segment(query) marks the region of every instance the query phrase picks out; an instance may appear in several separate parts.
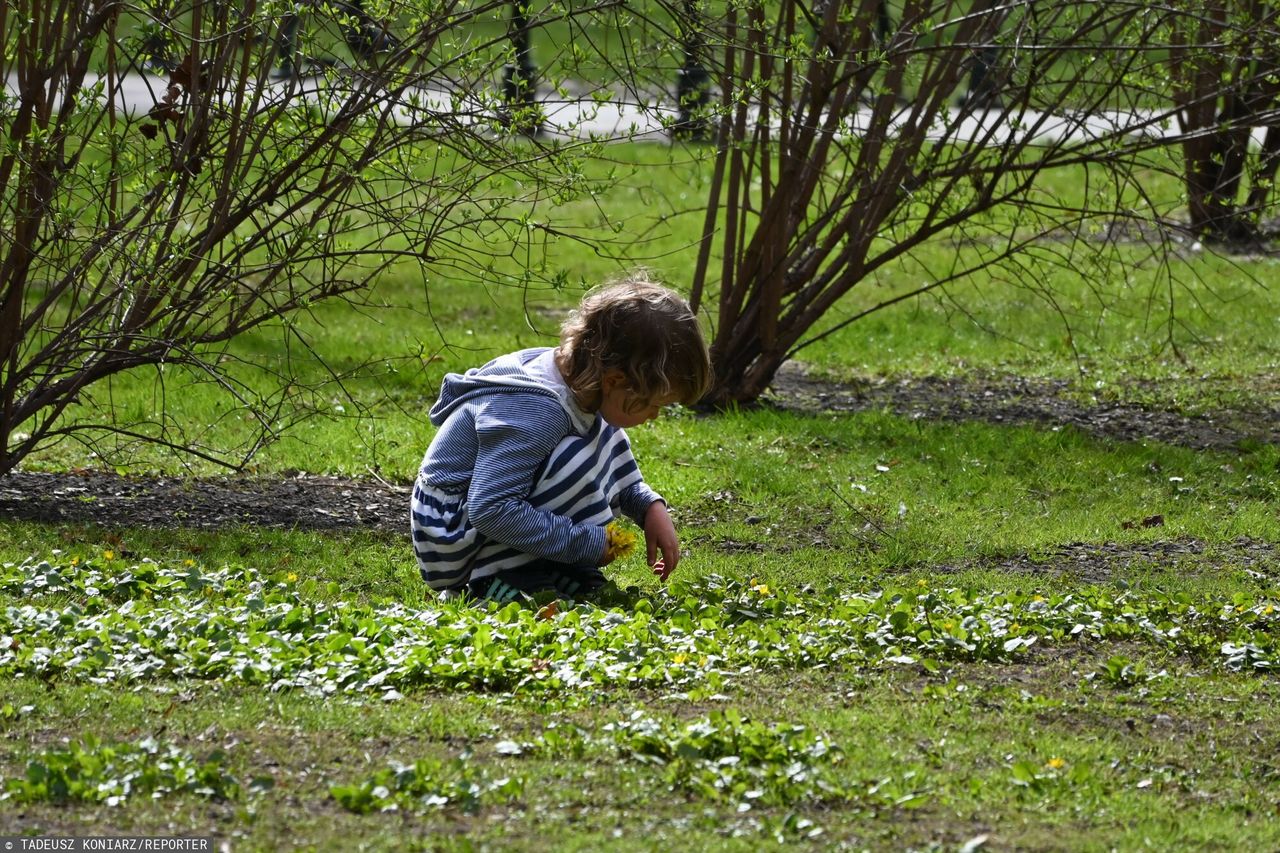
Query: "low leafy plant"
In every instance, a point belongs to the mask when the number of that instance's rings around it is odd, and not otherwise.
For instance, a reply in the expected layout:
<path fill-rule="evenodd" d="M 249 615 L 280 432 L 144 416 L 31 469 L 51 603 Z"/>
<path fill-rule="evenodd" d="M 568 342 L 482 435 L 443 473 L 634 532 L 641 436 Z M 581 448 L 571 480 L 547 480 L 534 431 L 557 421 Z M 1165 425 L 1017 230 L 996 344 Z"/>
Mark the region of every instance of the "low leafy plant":
<path fill-rule="evenodd" d="M 361 814 L 402 809 L 413 812 L 449 807 L 472 813 L 491 800 L 513 801 L 520 798 L 524 789 L 524 781 L 517 777 L 489 778 L 483 771 L 468 763 L 466 755 L 448 762 L 423 759 L 410 764 L 393 764 L 356 783 L 330 787 L 330 794 L 344 809 Z"/>
<path fill-rule="evenodd" d="M 20 564 L 6 564 L 0 572 L 0 594 L 29 599 L 39 599 L 61 595 L 79 598 L 90 604 L 97 602 L 126 602 L 134 599 L 186 595 L 219 596 L 229 591 L 242 593 L 256 585 L 261 588 L 263 580 L 255 570 L 225 568 L 210 572 L 189 559 L 178 565 L 164 565 L 148 560 L 126 565 L 118 562 L 115 553 L 108 551 L 101 558 L 81 562 L 77 557 L 61 564 L 33 560 Z"/>
<path fill-rule="evenodd" d="M 637 711 L 629 720 L 604 726 L 616 747 L 638 761 L 662 764 L 671 787 L 714 800 L 728 800 L 748 809 L 754 801 L 772 805 L 828 799 L 848 799 L 852 793 L 831 772 L 840 761 L 841 753 L 831 742 L 801 726 L 778 724 L 770 726 L 743 718 L 732 708 L 683 725 L 663 721 Z"/>
<path fill-rule="evenodd" d="M 597 686 L 681 685 L 715 692 L 742 673 L 779 668 L 910 666 L 935 674 L 954 662 L 1012 660 L 1034 647 L 1087 640 L 1141 643 L 1241 670 L 1264 671 L 1280 660 L 1275 607 L 1269 600 L 1136 592 L 1091 586 L 1048 597 L 1033 593 L 890 587 L 862 592 L 786 590 L 713 576 L 663 588 L 624 611 L 582 604 L 556 609 L 440 602 L 425 606 L 308 600 L 292 576 L 264 576 L 252 568 L 205 571 L 197 566 L 126 565 L 111 561 L 76 568 L 32 562 L 0 567 L 0 589 L 19 600 L 0 611 L 0 674 L 12 677 L 66 678 L 100 683 L 163 679 L 215 679 L 318 694 L 373 693 L 393 699 L 413 687 L 555 692 Z"/>
<path fill-rule="evenodd" d="M 1089 778 L 1087 769 L 1080 767 L 1068 767 L 1066 761 L 1059 757 L 1053 757 L 1041 763 L 1031 760 L 1020 760 L 1013 763 L 1010 768 L 1012 784 L 1017 788 L 1025 789 L 1038 794 L 1043 794 L 1056 784 L 1073 784 Z"/>
<path fill-rule="evenodd" d="M 149 738 L 133 744 L 104 744 L 91 735 L 85 735 L 80 742 L 64 749 L 47 751 L 28 760 L 24 777 L 5 780 L 0 798 L 22 803 L 42 802 L 65 803 L 72 801 L 100 802 L 114 807 L 135 796 L 159 796 L 183 793 L 223 800 L 236 799 L 240 793 L 239 783 L 222 767 L 225 755 L 219 751 L 204 759 L 197 759 L 173 745 L 164 746 Z"/>
<path fill-rule="evenodd" d="M 1271 670 L 1276 668 L 1280 663 L 1275 652 L 1274 643 L 1270 648 L 1262 646 L 1255 642 L 1233 642 L 1229 641 L 1222 644 L 1221 651 L 1228 668 L 1239 670 Z"/>
<path fill-rule="evenodd" d="M 580 758 L 592 748 L 605 747 L 624 759 L 641 764 L 661 766 L 670 789 L 716 802 L 735 804 L 739 813 L 751 810 L 755 804 L 774 806 L 836 802 L 868 802 L 878 806 L 915 806 L 928 797 L 904 780 L 882 779 L 871 782 L 851 779 L 843 761 L 843 751 L 826 737 L 803 726 L 779 723 L 771 725 L 748 719 L 732 707 L 689 721 L 665 719 L 637 710 L 625 720 L 606 724 L 593 734 L 575 726 L 551 726 L 531 742 L 501 741 L 496 748 L 501 754 Z M 807 833 L 815 827 L 810 820 L 797 827 L 792 820 L 789 831 Z"/>
<path fill-rule="evenodd" d="M 1089 675 L 1114 688 L 1127 688 L 1147 681 L 1152 676 L 1148 676 L 1145 663 L 1141 661 L 1134 661 L 1123 655 L 1116 655 L 1109 658 L 1100 668 Z"/>

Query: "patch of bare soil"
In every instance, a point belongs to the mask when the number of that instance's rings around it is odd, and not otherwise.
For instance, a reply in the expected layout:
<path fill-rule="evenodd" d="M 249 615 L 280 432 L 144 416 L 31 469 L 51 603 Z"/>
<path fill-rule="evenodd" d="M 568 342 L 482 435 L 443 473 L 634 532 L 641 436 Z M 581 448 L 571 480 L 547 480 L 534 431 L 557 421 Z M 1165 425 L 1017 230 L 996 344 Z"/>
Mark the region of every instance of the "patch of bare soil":
<path fill-rule="evenodd" d="M 1168 570 L 1175 569 L 1185 574 L 1194 574 L 1210 567 L 1228 566 L 1235 570 L 1243 570 L 1258 581 L 1273 583 L 1280 578 L 1280 547 L 1273 543 L 1242 537 L 1230 543 L 1210 545 L 1193 539 L 1116 544 L 1069 543 L 1057 546 L 1051 551 L 1035 555 L 1018 555 L 1000 559 L 954 565 L 931 566 L 932 570 L 947 573 L 976 569 L 987 569 L 1030 576 L 1066 576 L 1090 583 L 1103 583 L 1118 577 L 1132 577 L 1137 573 L 1154 569 Z"/>
<path fill-rule="evenodd" d="M 889 411 L 904 417 L 952 421 L 981 421 L 1002 424 L 1076 428 L 1094 437 L 1122 441 L 1148 440 L 1198 449 L 1230 450 L 1247 441 L 1267 444 L 1280 442 L 1280 409 L 1222 409 L 1209 416 L 1190 416 L 1117 401 L 1085 406 L 1068 395 L 1067 381 L 1007 376 L 928 377 L 848 383 L 835 383 L 810 376 L 801 365 L 792 363 L 780 370 L 766 399 L 783 409 L 802 412 L 836 412 Z"/>
<path fill-rule="evenodd" d="M 100 471 L 78 471 L 69 473 L 14 472 L 0 479 L 0 518 L 62 524 L 87 524 L 118 527 L 182 527 L 200 529 L 246 526 L 310 530 L 365 529 L 408 533 L 409 488 L 372 480 L 351 480 L 307 474 L 272 479 L 240 477 L 202 478 L 168 477 L 124 477 Z"/>

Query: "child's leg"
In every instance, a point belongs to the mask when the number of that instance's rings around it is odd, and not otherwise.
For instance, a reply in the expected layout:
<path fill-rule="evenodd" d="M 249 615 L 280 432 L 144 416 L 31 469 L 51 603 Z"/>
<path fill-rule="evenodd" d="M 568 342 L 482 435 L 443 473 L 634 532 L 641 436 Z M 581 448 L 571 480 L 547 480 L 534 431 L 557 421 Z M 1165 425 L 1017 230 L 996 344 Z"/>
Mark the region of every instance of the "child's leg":
<path fill-rule="evenodd" d="M 566 566 L 560 568 L 556 584 L 557 590 L 567 595 L 582 595 L 594 593 L 606 584 L 606 578 L 601 569 L 595 566 Z"/>
<path fill-rule="evenodd" d="M 606 582 L 605 574 L 596 566 L 576 566 L 545 560 L 541 560 L 472 581 L 469 585 L 469 590 L 475 597 L 501 601 L 510 601 L 536 592 L 553 591 L 568 596 L 578 596 L 587 595 L 600 589 Z"/>
<path fill-rule="evenodd" d="M 485 577 L 471 580 L 467 586 L 473 596 L 500 601 L 514 600 L 524 594 L 530 594 L 555 588 L 555 578 L 552 572 L 541 567 L 542 563 L 534 563 L 489 575 Z"/>
<path fill-rule="evenodd" d="M 455 593 L 465 588 L 477 553 L 485 543 L 470 525 L 465 503 L 465 495 L 452 494 L 429 486 L 420 481 L 415 484 L 411 501 L 410 512 L 412 542 L 421 575 L 431 588 L 440 592 Z"/>

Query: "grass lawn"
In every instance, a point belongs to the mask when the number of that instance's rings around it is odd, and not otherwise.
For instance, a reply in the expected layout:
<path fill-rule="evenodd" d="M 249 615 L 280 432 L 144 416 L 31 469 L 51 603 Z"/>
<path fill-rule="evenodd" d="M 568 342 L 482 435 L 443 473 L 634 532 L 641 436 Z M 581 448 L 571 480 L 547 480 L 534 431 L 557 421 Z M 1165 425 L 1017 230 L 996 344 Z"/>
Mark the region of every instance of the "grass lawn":
<path fill-rule="evenodd" d="M 670 585 L 662 588 L 635 556 L 616 569 L 625 604 L 482 607 L 434 601 L 418 579 L 406 536 L 231 529 L 220 532 L 9 523 L 0 528 L 0 817 L 5 833 L 215 835 L 235 849 L 614 849 L 1259 850 L 1280 848 L 1280 702 L 1280 515 L 1280 449 L 1259 443 L 1212 453 L 1149 441 L 1106 441 L 1067 429 L 911 419 L 887 412 L 796 414 L 766 408 L 707 417 L 675 412 L 631 435 L 646 477 L 670 499 L 688 554 Z M 1275 295 L 1263 287 L 1273 262 L 1195 251 L 1169 269 L 1137 262 L 1013 281 L 995 276 L 873 315 L 803 351 L 814 371 L 850 378 L 1006 373 L 1067 379 L 1077 400 L 1137 402 L 1193 414 L 1236 403 L 1275 406 Z M 380 282 L 374 311 L 318 307 L 300 330 L 339 368 L 374 365 L 327 401 L 331 411 L 265 451 L 256 473 L 304 470 L 410 480 L 431 434 L 424 417 L 441 376 L 513 347 L 548 343 L 579 288 L 644 259 L 678 285 L 691 257 L 680 218 L 695 202 L 703 172 L 695 153 L 641 146 L 612 148 L 613 194 L 563 213 L 587 229 L 604 210 L 636 238 L 613 259 L 561 241 L 537 262 L 570 284 L 525 292 L 503 284 L 522 259 L 499 259 L 484 285 L 439 271 L 400 270 Z M 160 406 L 218 443 L 236 439 L 236 416 L 214 395 L 153 374 L 113 382 L 111 404 L 141 411 Z M 957 250 L 943 243 L 911 265 L 885 271 L 839 306 L 832 322 L 920 278 Z M 104 464 L 67 442 L 28 461 L 33 470 Z M 126 472 L 181 469 L 162 453 L 136 451 L 110 457 Z M 284 358 L 280 336 L 268 330 L 238 344 L 237 353 L 256 360 Z M 1161 293 L 1193 304 L 1181 325 L 1162 326 Z M 1065 312 L 1052 315 L 1034 291 L 1051 283 Z M 1088 321 L 1065 336 L 1062 316 Z"/>

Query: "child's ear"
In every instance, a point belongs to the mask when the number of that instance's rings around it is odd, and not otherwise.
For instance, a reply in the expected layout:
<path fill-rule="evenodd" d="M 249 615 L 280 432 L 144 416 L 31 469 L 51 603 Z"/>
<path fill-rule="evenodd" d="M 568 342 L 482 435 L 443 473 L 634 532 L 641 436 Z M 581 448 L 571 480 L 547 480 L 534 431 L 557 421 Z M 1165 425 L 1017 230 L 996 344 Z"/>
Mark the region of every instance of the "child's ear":
<path fill-rule="evenodd" d="M 603 393 L 611 393 L 615 390 L 627 386 L 626 378 L 622 371 L 615 369 L 607 369 L 603 374 L 601 380 L 601 389 Z"/>

